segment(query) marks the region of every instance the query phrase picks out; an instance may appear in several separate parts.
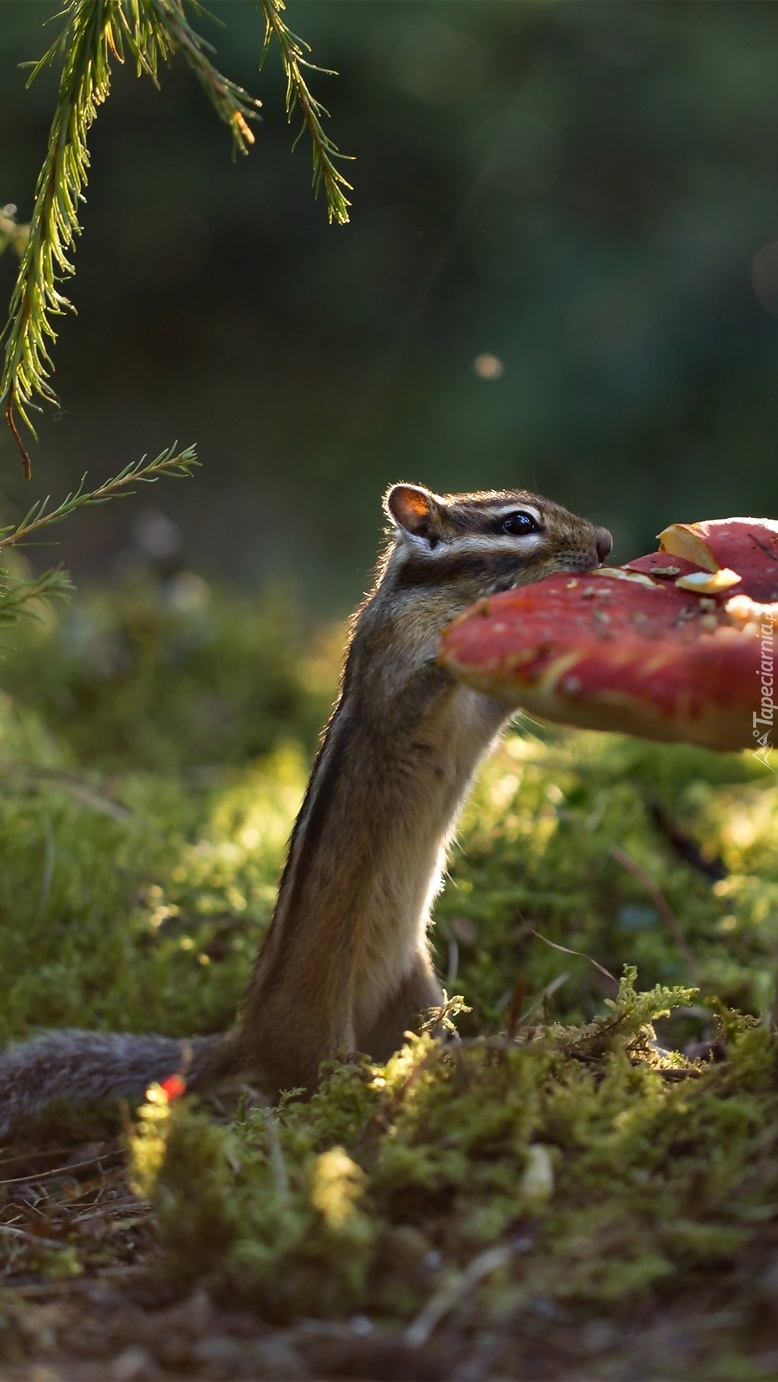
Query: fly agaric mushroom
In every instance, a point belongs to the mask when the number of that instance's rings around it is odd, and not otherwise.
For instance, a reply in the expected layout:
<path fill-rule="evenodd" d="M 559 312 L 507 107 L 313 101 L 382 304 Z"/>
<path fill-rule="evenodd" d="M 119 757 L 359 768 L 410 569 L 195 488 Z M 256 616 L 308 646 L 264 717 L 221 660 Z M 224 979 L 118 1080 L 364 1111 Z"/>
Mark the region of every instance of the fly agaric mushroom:
<path fill-rule="evenodd" d="M 464 613 L 443 633 L 441 660 L 457 678 L 506 703 L 549 719 L 583 727 L 614 730 L 665 741 L 683 741 L 723 750 L 743 748 L 754 744 L 754 717 L 761 709 L 762 637 L 778 628 L 778 524 L 769 520 L 736 519 L 669 527 L 662 535 L 660 551 L 617 568 L 602 568 L 585 577 L 557 575 L 483 600 Z"/>

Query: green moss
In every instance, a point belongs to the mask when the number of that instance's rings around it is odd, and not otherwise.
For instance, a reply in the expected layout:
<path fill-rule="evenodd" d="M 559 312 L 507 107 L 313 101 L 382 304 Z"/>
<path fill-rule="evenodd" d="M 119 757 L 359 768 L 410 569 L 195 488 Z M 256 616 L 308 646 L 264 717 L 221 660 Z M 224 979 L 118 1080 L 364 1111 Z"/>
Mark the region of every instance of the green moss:
<path fill-rule="evenodd" d="M 257 1107 L 221 1124 L 209 1110 L 155 1098 L 142 1115 L 132 1144 L 136 1180 L 151 1194 L 167 1283 L 184 1290 L 196 1282 L 273 1320 L 359 1312 L 406 1324 L 431 1300 L 454 1299 L 479 1328 L 566 1310 L 582 1321 L 729 1284 L 747 1318 L 750 1265 L 769 1264 L 778 1188 L 776 1052 L 763 1017 L 772 1003 L 778 934 L 778 807 L 774 776 L 741 759 L 584 734 L 512 735 L 485 767 L 465 819 L 434 935 L 439 966 L 470 1009 L 455 1018 L 465 1042 L 450 1049 L 424 1033 L 383 1067 L 336 1063 L 310 1102 L 285 1101 L 273 1115 Z M 336 680 L 336 656 L 302 654 L 299 622 L 275 602 L 256 610 L 217 591 L 200 608 L 180 609 L 143 586 L 111 596 L 91 594 L 65 623 L 30 640 L 2 665 L 7 694 L 0 696 L 0 1035 L 17 1038 L 44 1026 L 73 1024 L 185 1033 L 221 1029 L 230 1021 L 270 913 L 284 844 L 302 793 L 314 732 Z M 664 1048 L 724 1033 L 728 1060 L 691 1070 L 681 1056 L 662 1054 L 651 1039 L 654 1021 Z M 130 647 L 130 659 L 99 662 L 95 648 Z M 720 1352 L 749 1376 L 747 1360 L 734 1342 Z M 219 702 L 225 715 L 209 721 L 206 708 Z M 619 989 L 590 961 L 623 978 Z"/>
<path fill-rule="evenodd" d="M 778 1180 L 775 1111 L 778 1059 L 768 1032 L 740 1020 L 733 1031 L 728 1064 L 684 1069 L 685 1078 L 666 1079 L 677 1068 L 647 1047 L 646 1019 L 690 999 L 686 990 L 636 994 L 628 974 L 609 1015 L 580 1028 L 553 1026 L 514 1043 L 481 1041 L 447 1050 L 428 1037 L 418 1039 L 382 1068 L 350 1065 L 335 1068 L 312 1105 L 285 1104 L 272 1122 L 259 1110 L 223 1129 L 187 1105 L 146 1111 L 135 1144 L 141 1164 L 150 1134 L 155 1140 L 151 1185 L 169 1272 L 184 1284 L 204 1275 L 217 1293 L 252 1304 L 271 1317 L 369 1308 L 378 1314 L 416 1313 L 419 1288 L 428 1294 L 497 1241 L 510 1247 L 504 1268 L 482 1295 L 486 1320 L 530 1305 L 535 1298 L 609 1306 L 726 1267 L 759 1233 L 763 1214 L 772 1215 Z M 330 1206 L 322 1196 L 322 1166 L 330 1155 Z"/>
<path fill-rule="evenodd" d="M 527 993 L 536 993 L 564 971 L 570 976 L 555 997 L 557 1011 L 570 1020 L 596 1012 L 611 989 L 593 965 L 549 949 L 526 930 L 525 922 L 555 943 L 583 952 L 617 974 L 624 964 L 635 963 L 647 983 L 692 981 L 728 1002 L 757 1012 L 769 1006 L 774 982 L 770 961 L 778 943 L 778 863 L 773 844 L 778 832 L 778 800 L 774 775 L 757 767 L 750 758 L 632 742 L 615 736 L 559 734 L 542 743 L 535 738 L 513 738 L 486 767 L 465 821 L 463 853 L 454 857 L 452 884 L 439 903 L 438 955 L 445 970 L 447 940 L 457 940 L 459 968 L 457 981 L 474 1011 L 466 1030 L 473 1032 L 505 1021 L 517 982 L 524 981 Z M 651 808 L 656 801 L 708 860 L 720 860 L 723 877 L 716 882 L 685 860 L 655 824 Z M 694 974 L 652 891 L 658 887 L 697 963 Z"/>

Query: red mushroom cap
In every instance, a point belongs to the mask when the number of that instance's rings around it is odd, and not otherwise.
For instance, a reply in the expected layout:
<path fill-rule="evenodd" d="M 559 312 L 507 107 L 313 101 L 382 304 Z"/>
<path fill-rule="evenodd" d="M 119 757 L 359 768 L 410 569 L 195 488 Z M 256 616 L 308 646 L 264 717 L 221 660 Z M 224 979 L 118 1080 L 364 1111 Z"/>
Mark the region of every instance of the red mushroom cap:
<path fill-rule="evenodd" d="M 443 632 L 441 660 L 457 677 L 492 697 L 550 719 L 585 727 L 615 730 L 667 741 L 684 741 L 719 749 L 738 749 L 754 744 L 754 714 L 760 707 L 761 632 L 778 614 L 778 605 L 760 605 L 744 593 L 736 571 L 706 568 L 686 557 L 667 557 L 667 551 L 631 562 L 627 568 L 605 568 L 585 577 L 556 576 L 488 598 L 474 606 Z M 699 577 L 703 588 L 695 593 L 678 586 Z M 748 588 L 763 589 L 751 573 Z"/>
<path fill-rule="evenodd" d="M 753 518 L 731 518 L 671 525 L 660 534 L 660 550 L 666 562 L 669 556 L 672 562 L 683 558 L 712 573 L 728 568 L 742 578 L 737 590 L 760 602 L 778 602 L 778 521 Z"/>
<path fill-rule="evenodd" d="M 699 564 L 680 556 L 671 556 L 665 551 L 659 551 L 648 555 L 636 558 L 626 563 L 623 569 L 630 571 L 637 571 L 663 583 L 673 583 L 681 576 L 692 574 L 704 569 Z M 611 568 L 600 568 L 602 572 Z"/>

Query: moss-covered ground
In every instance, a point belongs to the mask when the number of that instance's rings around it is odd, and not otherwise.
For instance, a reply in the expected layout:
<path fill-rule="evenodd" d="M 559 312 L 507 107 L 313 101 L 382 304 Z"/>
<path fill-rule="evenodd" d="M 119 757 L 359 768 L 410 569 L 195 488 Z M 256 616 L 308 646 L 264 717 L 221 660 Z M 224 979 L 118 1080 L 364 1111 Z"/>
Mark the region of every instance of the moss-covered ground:
<path fill-rule="evenodd" d="M 605 1378 L 760 1378 L 778 1375 L 778 1058 L 770 1023 L 778 959 L 778 778 L 750 759 L 528 727 L 511 734 L 485 768 L 464 822 L 434 934 L 439 968 L 467 1010 L 452 1014 L 463 1041 L 453 1046 L 421 1033 L 385 1067 L 336 1062 L 310 1103 L 188 1105 L 153 1089 L 142 1111 L 58 1109 L 0 1153 L 0 1252 L 5 1288 L 0 1311 L 0 1369 L 6 1378 L 204 1377 Z M 185 1033 L 217 1031 L 229 1024 L 273 903 L 276 877 L 316 736 L 334 690 L 341 630 L 313 634 L 281 595 L 253 604 L 184 576 L 160 586 L 138 581 L 113 592 L 84 592 L 54 624 L 7 635 L 0 685 L 0 1039 L 19 1039 L 43 1027 L 69 1025 Z"/>

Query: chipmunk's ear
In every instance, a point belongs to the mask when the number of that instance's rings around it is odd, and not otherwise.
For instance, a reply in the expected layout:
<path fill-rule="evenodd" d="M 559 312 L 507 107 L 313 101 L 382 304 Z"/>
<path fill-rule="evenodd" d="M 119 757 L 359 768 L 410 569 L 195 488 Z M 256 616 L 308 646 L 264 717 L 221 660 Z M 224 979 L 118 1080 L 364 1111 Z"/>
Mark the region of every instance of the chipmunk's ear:
<path fill-rule="evenodd" d="M 411 536 L 424 540 L 431 546 L 435 546 L 440 535 L 442 514 L 437 497 L 423 487 L 406 484 L 396 484 L 389 489 L 384 499 L 384 509 L 390 520 L 399 528 Z"/>

